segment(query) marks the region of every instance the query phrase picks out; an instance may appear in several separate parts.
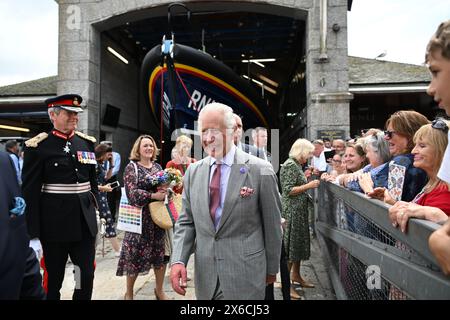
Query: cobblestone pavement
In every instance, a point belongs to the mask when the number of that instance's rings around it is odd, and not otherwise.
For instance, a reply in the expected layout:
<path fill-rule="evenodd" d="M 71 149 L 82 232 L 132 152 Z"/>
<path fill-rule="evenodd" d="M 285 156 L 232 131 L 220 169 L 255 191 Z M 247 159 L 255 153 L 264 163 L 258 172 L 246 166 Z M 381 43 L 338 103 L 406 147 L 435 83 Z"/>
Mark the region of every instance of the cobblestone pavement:
<path fill-rule="evenodd" d="M 97 246 L 95 279 L 92 300 L 122 300 L 125 292 L 126 278 L 116 276 L 116 272 L 118 260 L 113 251 L 108 239 L 105 239 L 103 248 L 102 239 Z M 302 289 L 296 286 L 297 292 L 304 297 L 305 300 L 336 300 L 321 254 L 317 240 L 313 238 L 311 244 L 311 259 L 302 263 L 302 276 L 315 284 L 316 288 L 306 289 Z M 154 294 L 155 280 L 153 269 L 146 276 L 138 276 L 135 285 L 135 300 L 155 300 L 156 298 Z M 188 282 L 187 292 L 185 296 L 181 296 L 175 293 L 172 289 L 169 280 L 169 270 L 166 271 L 166 277 L 164 285 L 165 292 L 171 299 L 182 300 L 195 300 L 194 283 L 194 263 L 188 263 L 188 275 L 192 280 Z M 69 262 L 66 268 L 65 278 L 61 292 L 61 299 L 66 300 L 71 299 L 75 283 L 73 273 L 73 265 Z M 278 279 L 275 285 L 275 300 L 282 300 L 281 287 L 278 274 Z M 121 242 L 124 233 L 119 231 L 118 237 Z"/>

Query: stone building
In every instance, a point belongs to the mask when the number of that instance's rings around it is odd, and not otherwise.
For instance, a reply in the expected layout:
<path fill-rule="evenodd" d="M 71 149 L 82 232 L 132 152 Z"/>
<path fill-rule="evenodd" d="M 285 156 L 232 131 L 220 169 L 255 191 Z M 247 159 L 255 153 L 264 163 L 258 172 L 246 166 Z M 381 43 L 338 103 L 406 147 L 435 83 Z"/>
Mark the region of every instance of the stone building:
<path fill-rule="evenodd" d="M 172 31 L 177 42 L 203 50 L 231 67 L 236 73 L 258 81 L 265 89 L 255 85 L 265 100 L 275 124 L 271 129 L 280 129 L 280 159 L 284 159 L 292 142 L 299 137 L 314 139 L 328 131 L 345 138 L 361 129 L 355 125 L 351 132 L 351 119 L 360 119 L 368 106 L 364 97 L 349 105 L 354 95 L 369 97 L 373 91 L 365 91 L 364 86 L 375 86 L 385 69 L 373 64 L 370 72 L 366 69 L 372 62 L 350 57 L 351 65 L 356 66 L 350 84 L 355 87 L 349 90 L 349 60 L 347 54 L 347 11 L 351 9 L 352 1 L 342 0 L 182 1 L 192 13 L 189 20 L 183 10 L 174 7 L 169 25 L 168 8 L 172 1 L 158 0 L 134 0 L 130 1 L 108 0 L 85 1 L 75 0 L 57 0 L 59 7 L 59 43 L 58 76 L 0 88 L 0 110 L 2 121 L 14 125 L 27 124 L 31 129 L 30 135 L 48 127 L 43 102 L 47 97 L 70 92 L 80 94 L 89 108 L 81 115 L 79 129 L 100 139 L 113 140 L 117 151 L 125 158 L 135 137 L 143 132 L 158 136 L 158 125 L 144 100 L 140 80 L 140 68 L 145 54 L 153 47 L 161 43 L 162 37 Z M 276 61 L 260 63 L 244 63 L 243 60 L 253 60 L 272 58 Z M 420 105 L 432 103 L 424 97 L 423 87 Z M 1 128 L 0 136 L 8 135 Z M 424 86 L 427 79 L 420 79 Z"/>
<path fill-rule="evenodd" d="M 351 1 L 343 0 L 253 0 L 249 1 L 183 1 L 192 12 L 190 24 L 186 22 L 183 11 L 175 12 L 173 30 L 178 41 L 200 49 L 204 45 L 208 53 L 215 55 L 239 73 L 250 67 L 239 60 L 240 56 L 252 59 L 276 57 L 277 61 L 264 69 L 269 78 L 278 84 L 276 96 L 267 94 L 268 104 L 277 118 L 285 140 L 300 136 L 316 138 L 317 130 L 333 128 L 349 133 L 349 102 L 352 96 L 348 91 L 347 32 L 347 11 L 351 5 Z M 141 0 L 126 1 L 110 0 L 86 1 L 59 0 L 59 51 L 57 93 L 74 92 L 82 95 L 90 109 L 81 116 L 80 129 L 88 134 L 113 140 L 122 153 L 126 153 L 131 143 L 140 132 L 158 132 L 149 109 L 145 108 L 139 83 L 139 73 L 143 56 L 151 47 L 160 43 L 162 35 L 168 31 L 167 6 L 173 1 Z M 118 126 L 114 128 L 103 125 L 102 122 L 107 105 L 121 109 Z M 124 63 L 111 54 L 108 48 L 113 49 L 129 62 Z M 257 65 L 251 64 L 250 77 L 255 77 L 258 72 Z M 290 123 L 300 123 L 292 129 Z"/>

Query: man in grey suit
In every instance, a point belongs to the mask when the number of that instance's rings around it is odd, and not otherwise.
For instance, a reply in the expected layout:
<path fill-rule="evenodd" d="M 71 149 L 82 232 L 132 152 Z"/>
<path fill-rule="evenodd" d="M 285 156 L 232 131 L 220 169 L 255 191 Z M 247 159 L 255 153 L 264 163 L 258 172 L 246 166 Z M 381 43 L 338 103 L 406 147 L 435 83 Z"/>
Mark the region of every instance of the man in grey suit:
<path fill-rule="evenodd" d="M 233 140 L 235 128 L 232 108 L 218 103 L 212 103 L 205 106 L 199 114 L 199 130 L 201 135 L 203 148 L 208 156 L 190 166 L 184 177 L 183 207 L 175 228 L 170 278 L 174 290 L 181 295 L 186 294 L 186 265 L 192 252 L 195 253 L 195 289 L 197 300 L 220 299 L 264 299 L 266 284 L 274 282 L 278 271 L 281 251 L 281 206 L 275 174 L 271 165 L 267 162 L 245 153 L 234 145 Z"/>

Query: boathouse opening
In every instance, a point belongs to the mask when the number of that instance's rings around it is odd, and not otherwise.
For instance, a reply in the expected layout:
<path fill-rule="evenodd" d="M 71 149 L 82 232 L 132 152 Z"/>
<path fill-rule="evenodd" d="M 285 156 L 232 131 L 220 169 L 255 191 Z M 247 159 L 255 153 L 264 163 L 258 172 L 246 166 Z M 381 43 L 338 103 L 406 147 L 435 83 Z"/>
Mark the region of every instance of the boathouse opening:
<path fill-rule="evenodd" d="M 131 12 L 92 25 L 100 31 L 100 103 L 99 108 L 100 140 L 119 140 L 119 147 L 127 148 L 138 133 L 147 132 L 159 138 L 160 128 L 144 96 L 144 89 L 140 77 L 141 65 L 146 54 L 154 47 L 161 44 L 163 37 L 170 38 L 173 33 L 175 44 L 182 44 L 202 51 L 228 66 L 238 75 L 245 79 L 264 102 L 270 129 L 279 129 L 281 135 L 286 131 L 295 128 L 292 124 L 306 106 L 306 68 L 305 45 L 307 11 L 280 6 L 225 2 L 218 4 L 205 3 L 185 4 L 189 9 L 189 14 L 182 6 L 170 8 L 170 19 L 168 15 L 168 6 L 155 7 Z M 207 97 L 195 90 L 189 94 L 199 109 L 209 101 Z M 295 127 L 296 134 L 289 134 L 283 144 L 291 146 L 292 139 L 306 134 L 306 124 Z M 113 123 L 107 121 L 112 116 L 116 116 L 117 121 Z M 244 129 L 249 129 L 243 118 Z M 112 109 L 116 114 L 111 115 Z"/>

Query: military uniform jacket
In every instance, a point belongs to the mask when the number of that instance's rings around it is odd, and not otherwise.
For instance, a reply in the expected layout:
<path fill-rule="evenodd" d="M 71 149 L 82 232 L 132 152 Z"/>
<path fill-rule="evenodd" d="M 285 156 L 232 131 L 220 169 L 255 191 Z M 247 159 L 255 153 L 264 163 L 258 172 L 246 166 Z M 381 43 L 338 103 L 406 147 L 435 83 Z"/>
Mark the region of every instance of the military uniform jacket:
<path fill-rule="evenodd" d="M 56 130 L 52 130 L 46 138 L 26 144 L 22 177 L 23 177 L 23 195 L 26 202 L 26 214 L 28 231 L 31 238 L 38 238 L 43 241 L 80 241 L 82 237 L 82 221 L 85 221 L 92 236 L 97 235 L 97 228 L 95 208 L 98 197 L 98 189 L 95 170 L 94 138 L 78 133 L 68 137 Z M 85 186 L 85 189 L 90 187 L 90 191 L 80 191 L 70 192 L 79 185 Z M 45 137 L 46 133 L 40 134 Z"/>

